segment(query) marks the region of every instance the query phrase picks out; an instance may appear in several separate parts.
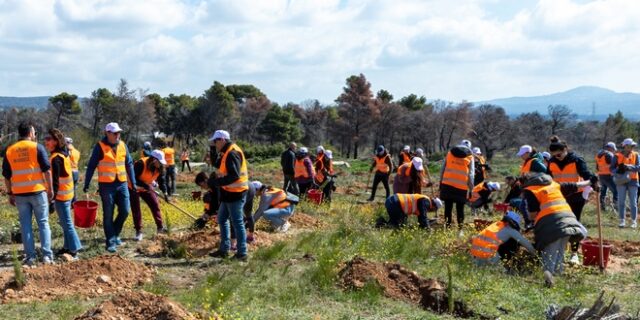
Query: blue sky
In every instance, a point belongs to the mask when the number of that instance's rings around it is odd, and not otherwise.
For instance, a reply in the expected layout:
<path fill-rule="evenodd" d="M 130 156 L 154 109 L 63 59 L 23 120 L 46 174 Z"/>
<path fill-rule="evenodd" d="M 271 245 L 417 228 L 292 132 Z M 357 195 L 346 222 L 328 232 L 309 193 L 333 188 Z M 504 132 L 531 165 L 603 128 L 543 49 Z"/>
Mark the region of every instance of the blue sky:
<path fill-rule="evenodd" d="M 619 91 L 639 92 L 640 56 L 640 1 L 510 0 L 371 0 L 324 0 L 308 1 L 286 0 L 218 0 L 212 1 L 184 0 L 131 1 L 125 0 L 0 0 L 0 96 L 53 95 L 65 90 L 85 97 L 99 87 L 114 89 L 119 79 L 126 78 L 132 86 L 163 94 L 184 93 L 199 96 L 216 80 L 226 84 L 247 83 L 256 85 L 273 100 L 281 103 L 316 99 L 328 103 L 338 97 L 348 75 L 364 73 L 371 82 L 374 90 L 386 89 L 398 98 L 411 93 L 455 101 L 466 100 L 475 101 L 501 97 L 537 95 L 560 91 L 583 85 L 596 85 Z"/>

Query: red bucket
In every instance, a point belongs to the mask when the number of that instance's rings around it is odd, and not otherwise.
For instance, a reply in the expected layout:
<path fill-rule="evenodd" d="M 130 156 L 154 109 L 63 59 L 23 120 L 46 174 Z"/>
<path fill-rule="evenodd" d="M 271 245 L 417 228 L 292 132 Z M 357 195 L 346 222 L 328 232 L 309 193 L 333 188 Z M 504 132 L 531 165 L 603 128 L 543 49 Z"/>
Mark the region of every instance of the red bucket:
<path fill-rule="evenodd" d="M 600 256 L 599 249 L 599 242 L 591 240 L 585 240 L 581 241 L 583 256 L 583 265 L 588 266 L 599 266 L 599 260 Z M 607 268 L 610 253 L 613 246 L 607 242 L 603 242 L 603 259 L 604 267 Z"/>
<path fill-rule="evenodd" d="M 83 228 L 91 228 L 95 224 L 98 205 L 98 203 L 90 200 L 86 201 L 82 200 L 83 201 L 76 201 L 73 206 L 74 212 L 74 223 L 76 227 Z"/>
<path fill-rule="evenodd" d="M 309 189 L 307 192 L 307 197 L 313 202 L 318 205 L 322 203 L 323 195 L 322 191 L 321 191 L 317 189 Z"/>
<path fill-rule="evenodd" d="M 509 205 L 508 203 L 495 203 L 494 206 L 494 210 L 498 212 L 506 213 L 508 211 Z"/>

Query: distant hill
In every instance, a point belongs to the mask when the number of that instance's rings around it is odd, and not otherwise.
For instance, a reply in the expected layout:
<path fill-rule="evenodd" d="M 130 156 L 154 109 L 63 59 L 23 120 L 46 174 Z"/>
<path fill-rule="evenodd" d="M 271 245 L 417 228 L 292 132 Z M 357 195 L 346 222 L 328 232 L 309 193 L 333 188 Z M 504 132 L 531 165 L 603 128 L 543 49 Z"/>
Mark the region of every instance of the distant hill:
<path fill-rule="evenodd" d="M 590 117 L 593 112 L 593 106 L 595 103 L 595 110 L 596 118 L 600 118 L 616 111 L 620 110 L 629 118 L 640 118 L 640 94 L 632 93 L 618 93 L 608 89 L 592 86 L 582 86 L 563 92 L 546 95 L 529 97 L 518 97 L 504 98 L 478 102 L 475 102 L 476 105 L 487 103 L 502 106 L 508 114 L 513 115 L 529 112 L 538 111 L 546 115 L 548 106 L 557 104 L 566 105 L 582 118 Z"/>
<path fill-rule="evenodd" d="M 49 96 L 27 97 L 4 97 L 0 96 L 0 107 L 4 108 L 17 107 L 22 107 L 27 108 L 32 107 L 38 109 L 47 108 Z"/>

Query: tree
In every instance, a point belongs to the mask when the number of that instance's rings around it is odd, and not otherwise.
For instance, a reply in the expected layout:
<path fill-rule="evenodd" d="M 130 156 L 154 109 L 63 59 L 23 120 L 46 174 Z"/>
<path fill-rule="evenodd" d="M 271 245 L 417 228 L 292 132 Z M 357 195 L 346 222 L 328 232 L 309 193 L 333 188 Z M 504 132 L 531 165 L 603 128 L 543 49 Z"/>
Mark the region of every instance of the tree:
<path fill-rule="evenodd" d="M 55 121 L 55 127 L 59 128 L 61 124 L 61 120 L 66 116 L 72 114 L 78 114 L 82 111 L 79 102 L 78 104 L 77 95 L 73 94 L 68 94 L 67 92 L 63 92 L 59 94 L 48 99 L 50 107 L 54 113 Z"/>
<path fill-rule="evenodd" d="M 166 100 L 157 93 L 148 94 L 145 98 L 148 99 L 148 103 L 152 105 L 154 109 L 155 117 L 156 121 L 154 129 L 163 132 L 169 132 L 168 128 L 170 127 L 170 107 Z"/>
<path fill-rule="evenodd" d="M 198 103 L 196 115 L 198 115 L 198 122 L 194 123 L 201 132 L 207 132 L 212 130 L 225 129 L 231 131 L 236 119 L 237 110 L 233 95 L 230 94 L 222 83 L 215 81 L 213 85 L 208 89 L 205 92 L 202 96 L 198 98 Z"/>
<path fill-rule="evenodd" d="M 276 104 L 274 104 L 265 116 L 264 120 L 260 124 L 257 130 L 261 134 L 265 135 L 268 139 L 270 143 L 293 141 L 298 139 L 302 136 L 299 126 L 299 121 L 293 114 L 293 108 L 283 108 Z"/>
<path fill-rule="evenodd" d="M 440 108 L 435 122 L 439 127 L 438 133 L 439 147 L 440 151 L 445 151 L 450 148 L 454 139 L 459 140 L 463 138 L 467 138 L 467 134 L 470 130 L 471 118 L 471 110 L 472 104 L 468 102 L 464 101 L 462 103 L 455 105 L 450 103 L 446 104 L 441 103 L 435 106 Z"/>
<path fill-rule="evenodd" d="M 474 110 L 473 133 L 475 142 L 484 148 L 487 160 L 491 160 L 496 151 L 504 150 L 510 142 L 509 136 L 512 134 L 509 118 L 502 107 L 489 104 L 483 104 Z"/>
<path fill-rule="evenodd" d="M 376 100 L 381 101 L 379 102 L 389 103 L 393 101 L 394 97 L 393 95 L 386 90 L 382 89 L 378 91 L 376 95 Z"/>
<path fill-rule="evenodd" d="M 239 104 L 239 110 L 240 116 L 237 126 L 238 138 L 249 141 L 255 141 L 260 139 L 257 130 L 258 126 L 263 120 L 268 112 L 272 108 L 272 104 L 266 96 L 261 96 L 257 98 L 247 98 L 244 102 Z"/>
<path fill-rule="evenodd" d="M 409 110 L 414 111 L 421 110 L 427 106 L 427 101 L 426 97 L 422 96 L 418 97 L 418 96 L 414 94 L 410 94 L 410 95 L 404 97 L 399 100 L 398 103 Z"/>
<path fill-rule="evenodd" d="M 267 96 L 263 93 L 256 87 L 252 85 L 226 85 L 226 90 L 233 96 L 234 100 L 238 102 L 242 102 L 246 99 L 255 99 Z"/>
<path fill-rule="evenodd" d="M 533 112 L 521 114 L 512 121 L 512 126 L 514 129 L 513 140 L 518 146 L 523 145 L 530 145 L 536 147 L 540 147 L 548 143 L 548 124 L 543 115 L 536 111 Z"/>
<path fill-rule="evenodd" d="M 88 103 L 90 114 L 89 116 L 91 120 L 92 124 L 92 130 L 93 136 L 97 136 L 99 132 L 99 127 L 101 124 L 101 122 L 105 115 L 105 110 L 112 108 L 112 104 L 114 103 L 114 96 L 108 89 L 104 88 L 99 88 L 91 93 L 91 98 L 89 98 Z"/>
<path fill-rule="evenodd" d="M 609 141 L 619 142 L 628 137 L 631 137 L 634 133 L 634 129 L 632 123 L 624 117 L 621 111 L 617 111 L 614 115 L 610 114 L 602 125 L 602 130 L 600 144 L 603 145 Z"/>
<path fill-rule="evenodd" d="M 565 105 L 549 105 L 548 107 L 549 125 L 552 135 L 558 134 L 566 128 L 568 124 L 576 118 L 576 115 Z"/>
<path fill-rule="evenodd" d="M 191 96 L 185 94 L 177 95 L 171 94 L 165 99 L 167 102 L 169 110 L 169 121 L 168 121 L 165 133 L 171 133 L 181 138 L 186 137 L 188 145 L 192 136 L 201 133 L 207 133 L 199 130 L 197 126 L 193 125 L 201 121 L 201 115 L 197 113 L 197 99 Z"/>
<path fill-rule="evenodd" d="M 369 134 L 372 121 L 378 114 L 374 102 L 370 84 L 362 73 L 358 76 L 350 76 L 346 81 L 346 85 L 343 89 L 343 93 L 335 101 L 339 103 L 338 112 L 342 121 L 348 125 L 343 125 L 345 132 L 350 137 L 349 142 L 354 148 L 354 159 L 358 158 L 358 148 L 361 141 L 365 141 Z"/>
<path fill-rule="evenodd" d="M 328 138 L 329 128 L 328 124 L 329 118 L 328 109 L 322 106 L 318 100 L 308 100 L 310 101 L 305 101 L 299 105 L 291 104 L 286 105 L 293 109 L 294 116 L 299 119 L 303 134 L 302 143 L 306 145 L 310 145 L 319 144 Z"/>

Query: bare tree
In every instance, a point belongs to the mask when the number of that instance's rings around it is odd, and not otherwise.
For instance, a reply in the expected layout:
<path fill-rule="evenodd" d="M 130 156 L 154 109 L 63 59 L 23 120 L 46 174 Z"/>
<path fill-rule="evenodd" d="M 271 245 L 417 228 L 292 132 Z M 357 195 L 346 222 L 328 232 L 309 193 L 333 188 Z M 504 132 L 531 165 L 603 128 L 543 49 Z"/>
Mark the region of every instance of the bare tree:
<path fill-rule="evenodd" d="M 473 110 L 473 133 L 475 142 L 484 148 L 487 160 L 491 160 L 496 151 L 500 151 L 505 149 L 511 141 L 508 137 L 512 132 L 509 119 L 502 107 L 489 104 L 484 104 Z"/>
<path fill-rule="evenodd" d="M 549 125 L 552 135 L 560 134 L 569 124 L 571 122 L 576 119 L 576 114 L 572 113 L 571 109 L 564 105 L 549 105 L 548 107 Z"/>
<path fill-rule="evenodd" d="M 348 126 L 342 126 L 347 130 L 347 134 L 351 137 L 349 143 L 353 144 L 354 158 L 358 158 L 358 149 L 361 143 L 366 141 L 372 121 L 377 115 L 377 110 L 374 105 L 373 99 L 373 95 L 371 91 L 371 85 L 362 73 L 358 76 L 353 75 L 346 80 L 346 85 L 343 89 L 344 92 L 335 100 L 339 103 L 338 111 L 340 118 L 349 124 Z"/>
<path fill-rule="evenodd" d="M 543 115 L 536 111 L 534 112 L 521 114 L 512 121 L 512 125 L 514 129 L 513 141 L 517 146 L 526 144 L 539 147 L 547 143 L 549 134 L 548 124 Z"/>

